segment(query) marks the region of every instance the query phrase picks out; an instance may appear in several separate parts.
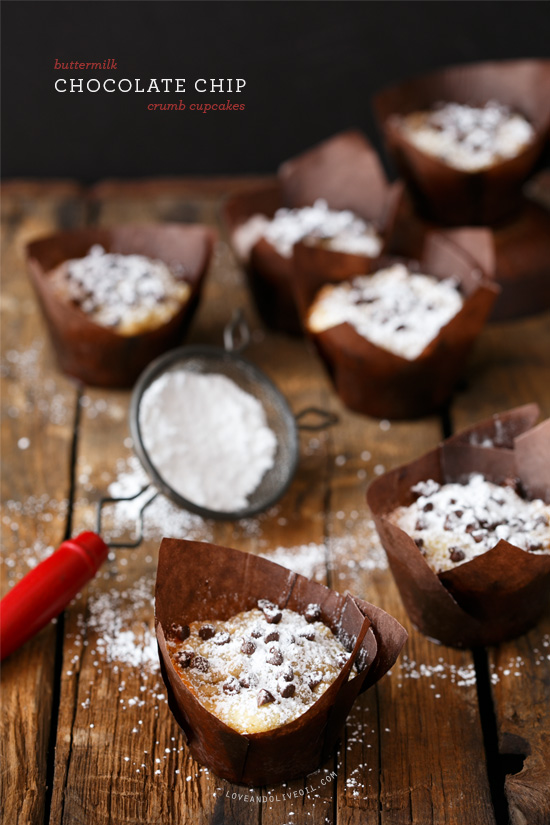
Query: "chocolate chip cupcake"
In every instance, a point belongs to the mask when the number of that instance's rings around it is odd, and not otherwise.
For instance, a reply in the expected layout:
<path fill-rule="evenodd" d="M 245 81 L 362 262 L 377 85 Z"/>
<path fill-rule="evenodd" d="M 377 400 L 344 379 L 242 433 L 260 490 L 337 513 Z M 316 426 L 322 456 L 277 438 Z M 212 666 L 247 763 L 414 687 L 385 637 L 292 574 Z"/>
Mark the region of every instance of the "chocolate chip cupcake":
<path fill-rule="evenodd" d="M 328 627 L 320 621 L 321 612 L 319 604 L 307 604 L 303 615 L 287 608 L 280 609 L 268 600 L 260 599 L 257 608 L 240 613 L 226 621 L 193 622 L 184 629 L 176 625 L 174 636 L 166 642 L 173 664 L 186 685 L 196 696 L 203 706 L 230 727 L 243 734 L 257 733 L 271 730 L 296 719 L 310 708 L 335 680 L 349 657 L 349 653 Z"/>
<path fill-rule="evenodd" d="M 237 783 L 256 785 L 284 781 L 316 770 L 332 752 L 355 698 L 381 677 L 394 662 L 407 636 L 402 627 L 383 611 L 359 599 L 340 594 L 265 559 L 219 546 L 164 538 L 160 549 L 155 604 L 156 625 L 162 671 L 170 707 L 186 736 L 191 754 L 221 777 Z"/>
<path fill-rule="evenodd" d="M 323 277 L 312 260 L 302 256 L 298 249 L 295 254 L 299 275 L 295 283 L 295 292 L 305 329 L 313 341 L 343 402 L 354 411 L 383 418 L 411 418 L 434 412 L 449 399 L 464 366 L 467 356 L 489 313 L 499 288 L 486 280 L 472 259 L 451 242 L 434 235 L 427 238 L 420 261 L 398 258 L 381 258 L 373 274 L 353 274 L 344 279 Z"/>
<path fill-rule="evenodd" d="M 27 246 L 27 260 L 30 277 L 43 311 L 61 370 L 89 385 L 111 387 L 131 387 L 144 367 L 162 353 L 180 343 L 197 306 L 214 242 L 214 233 L 206 226 L 165 225 L 133 225 L 62 232 L 34 241 Z"/>
<path fill-rule="evenodd" d="M 532 626 L 548 603 L 550 581 L 550 419 L 535 428 L 538 406 L 530 405 L 497 415 L 443 442 L 436 450 L 373 481 L 366 495 L 405 606 L 414 624 L 426 635 L 457 647 L 494 644 L 521 634 Z"/>

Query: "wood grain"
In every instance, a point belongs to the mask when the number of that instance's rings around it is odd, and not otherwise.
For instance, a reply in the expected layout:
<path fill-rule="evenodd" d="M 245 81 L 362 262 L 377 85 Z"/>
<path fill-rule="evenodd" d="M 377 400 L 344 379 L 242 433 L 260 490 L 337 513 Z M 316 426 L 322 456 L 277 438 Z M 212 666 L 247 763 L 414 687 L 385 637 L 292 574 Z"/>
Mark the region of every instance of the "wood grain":
<path fill-rule="evenodd" d="M 285 393 L 295 413 L 311 404 L 337 413 L 341 421 L 330 431 L 300 435 L 301 460 L 289 493 L 266 514 L 234 524 L 208 523 L 156 501 L 146 515 L 146 541 L 136 550 L 116 550 L 100 574 L 66 611 L 60 672 L 54 668 L 55 627 L 50 626 L 3 667 L 4 707 L 2 797 L 6 823 L 42 823 L 47 812 L 46 781 L 53 695 L 58 693 L 54 775 L 49 822 L 53 825 L 221 824 L 346 823 L 360 825 L 494 825 L 472 655 L 432 644 L 409 626 L 366 507 L 365 487 L 378 471 L 396 466 L 433 447 L 442 435 L 438 418 L 388 425 L 347 411 L 339 403 L 317 358 L 305 342 L 264 332 L 251 305 L 245 283 L 221 234 L 201 306 L 191 327 L 188 341 L 222 345 L 223 329 L 235 307 L 243 307 L 253 333 L 247 357 L 264 369 Z M 341 748 L 315 775 L 261 791 L 263 802 L 245 800 L 247 790 L 219 780 L 191 759 L 165 701 L 164 688 L 151 654 L 152 598 L 158 546 L 163 533 L 183 537 L 210 540 L 255 553 L 312 544 L 319 576 L 337 590 L 354 592 L 387 609 L 408 627 L 410 639 L 394 670 L 357 702 L 347 723 Z M 73 532 L 94 526 L 97 500 L 118 477 L 138 485 L 127 422 L 129 393 L 84 389 L 77 409 L 77 388 L 57 373 L 37 308 L 22 271 L 22 241 L 57 228 L 88 222 L 103 224 L 156 220 L 203 221 L 218 227 L 221 197 L 239 188 L 265 182 L 261 178 L 104 182 L 86 191 L 66 181 L 10 183 L 4 190 L 3 400 L 4 502 L 5 587 L 28 569 L 28 559 L 64 538 L 68 509 L 51 504 L 70 498 L 71 447 L 75 431 L 77 452 L 74 476 Z M 523 771 L 505 781 L 513 825 L 548 822 L 548 710 L 550 626 L 546 622 L 521 639 L 489 652 L 501 753 L 530 749 Z M 550 415 L 550 326 L 546 317 L 487 328 L 474 352 L 463 388 L 450 410 L 455 429 L 513 405 L 535 400 Z M 137 640 L 138 660 L 112 642 L 128 630 Z M 120 508 L 115 521 L 106 513 L 105 528 L 118 534 L 121 526 Z M 32 442 L 26 451 L 15 446 L 22 437 Z M 44 504 L 31 499 L 44 493 Z"/>
<path fill-rule="evenodd" d="M 393 671 L 365 695 L 347 723 L 347 739 L 340 756 L 338 807 L 339 822 L 394 825 L 476 823 L 487 825 L 494 823 L 483 753 L 483 741 L 477 701 L 472 654 L 432 643 L 411 627 L 385 561 L 365 501 L 364 484 L 357 484 L 357 471 L 366 470 L 368 480 L 383 469 L 390 469 L 433 448 L 441 438 L 440 423 L 435 419 L 379 426 L 374 420 L 348 414 L 333 434 L 336 463 L 332 478 L 328 508 L 334 515 L 329 523 L 329 540 L 334 548 L 331 586 L 357 593 L 388 611 L 406 626 L 410 637 Z M 347 552 L 337 550 L 342 543 Z"/>
<path fill-rule="evenodd" d="M 525 762 L 519 773 L 506 775 L 505 788 L 512 825 L 542 825 L 550 820 L 550 611 L 531 632 L 489 651 L 489 659 L 500 753 L 525 756 Z M 468 426 L 501 410 L 535 400 L 539 404 L 543 418 L 550 416 L 550 314 L 545 314 L 527 320 L 495 325 L 484 333 L 473 362 L 471 383 L 454 404 L 452 418 L 456 429 Z"/>
<path fill-rule="evenodd" d="M 61 222 L 74 225 L 83 219 L 83 208 L 76 198 L 78 191 L 74 184 L 35 191 L 17 190 L 12 197 L 5 197 L 2 218 L 2 269 L 3 273 L 1 395 L 3 473 L 2 478 L 2 530 L 3 562 L 1 572 L 3 593 L 64 538 L 67 521 L 76 390 L 70 382 L 58 374 L 25 272 L 24 247 L 26 242 L 52 230 Z M 7 660 L 2 666 L 2 725 L 0 737 L 1 781 L 1 809 L 6 823 L 43 823 L 47 778 L 47 762 L 55 673 L 56 626 L 51 623 L 26 645 Z"/>

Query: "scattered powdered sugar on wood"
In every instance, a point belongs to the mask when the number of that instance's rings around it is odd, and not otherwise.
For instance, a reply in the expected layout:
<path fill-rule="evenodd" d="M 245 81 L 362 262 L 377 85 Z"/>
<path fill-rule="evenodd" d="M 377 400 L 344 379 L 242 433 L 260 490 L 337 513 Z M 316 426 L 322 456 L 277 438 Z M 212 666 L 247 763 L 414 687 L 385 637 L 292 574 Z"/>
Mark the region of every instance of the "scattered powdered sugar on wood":
<path fill-rule="evenodd" d="M 403 264 L 395 264 L 372 275 L 361 275 L 348 282 L 335 285 L 326 285 L 318 293 L 309 311 L 307 325 L 312 332 L 319 333 L 345 323 L 350 324 L 358 334 L 374 344 L 408 360 L 416 360 L 428 345 L 462 308 L 463 299 L 453 279 L 440 280 L 432 276 L 409 271 Z"/>
<path fill-rule="evenodd" d="M 259 554 L 261 556 L 307 578 L 323 582 L 326 578 L 326 551 L 325 544 L 310 543 L 287 548 L 280 546 L 272 550 L 263 552 Z"/>

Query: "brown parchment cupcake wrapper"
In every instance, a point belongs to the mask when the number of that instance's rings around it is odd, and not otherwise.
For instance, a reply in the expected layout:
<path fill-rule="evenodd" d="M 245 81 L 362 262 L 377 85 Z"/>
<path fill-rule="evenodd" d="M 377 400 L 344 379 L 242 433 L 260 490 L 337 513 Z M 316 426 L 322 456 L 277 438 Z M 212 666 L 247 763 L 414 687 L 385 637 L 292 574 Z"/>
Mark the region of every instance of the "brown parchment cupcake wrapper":
<path fill-rule="evenodd" d="M 156 626 L 163 677 L 167 688 L 169 704 L 178 722 L 185 732 L 191 754 L 219 776 L 237 783 L 256 785 L 283 781 L 314 771 L 328 757 L 335 745 L 343 723 L 356 697 L 391 667 L 406 639 L 406 632 L 392 617 L 362 600 L 340 594 L 262 558 L 217 545 L 164 538 L 160 549 L 155 599 Z M 242 611 L 255 608 L 260 597 L 300 612 L 311 602 L 320 604 L 322 620 L 346 643 L 351 655 L 337 679 L 310 709 L 296 720 L 268 732 L 244 735 L 230 728 L 203 707 L 182 681 L 171 663 L 166 644 L 172 622 L 187 624 L 196 620 L 224 620 Z M 351 669 L 356 661 L 361 669 L 359 673 L 348 680 Z"/>
<path fill-rule="evenodd" d="M 304 326 L 317 348 L 343 402 L 354 411 L 384 418 L 412 418 L 435 411 L 449 398 L 464 367 L 467 356 L 489 313 L 499 288 L 482 277 L 480 270 L 471 258 L 448 240 L 433 236 L 427 239 L 420 262 L 403 261 L 410 267 L 442 279 L 453 276 L 459 283 L 464 299 L 462 308 L 428 345 L 417 359 L 407 360 L 372 343 L 359 334 L 350 324 L 345 323 L 317 333 L 309 330 L 307 324 L 308 314 L 316 294 L 327 281 L 320 274 L 311 257 L 303 254 L 302 244 L 295 248 L 295 259 L 301 270 L 293 285 Z M 381 259 L 377 263 L 377 270 L 397 259 Z M 338 274 L 327 282 L 335 283 L 343 279 Z"/>
<path fill-rule="evenodd" d="M 509 217 L 517 210 L 521 186 L 532 171 L 544 148 L 550 123 L 550 97 L 547 92 L 550 81 L 550 60 L 514 60 L 478 63 L 444 68 L 383 90 L 373 100 L 374 108 L 389 148 L 398 168 L 411 186 L 425 212 L 440 222 L 452 225 L 491 224 Z M 495 100 L 525 115 L 536 131 L 533 141 L 515 157 L 497 163 L 488 169 L 477 172 L 467 172 L 451 168 L 442 161 L 417 149 L 402 132 L 399 125 L 399 117 L 412 112 L 429 109 L 433 104 L 442 101 L 482 106 L 490 100 Z"/>
<path fill-rule="evenodd" d="M 550 215 L 548 211 L 524 198 L 520 199 L 517 213 L 509 220 L 494 227 L 468 226 L 449 228 L 439 226 L 434 222 L 423 219 L 417 212 L 408 193 L 403 193 L 396 205 L 393 220 L 389 251 L 393 254 L 414 258 L 421 258 L 426 238 L 431 234 L 439 234 L 450 240 L 466 252 L 477 264 L 488 279 L 494 281 L 500 288 L 500 292 L 494 304 L 489 320 L 496 321 L 524 317 L 550 309 Z"/>
<path fill-rule="evenodd" d="M 528 405 L 495 416 L 442 443 L 439 447 L 411 463 L 385 474 L 371 484 L 367 499 L 404 604 L 413 623 L 426 635 L 447 644 L 459 647 L 494 644 L 521 634 L 534 624 L 547 604 L 550 587 L 550 556 L 528 552 L 501 540 L 488 552 L 438 575 L 431 570 L 412 538 L 389 520 L 389 516 L 396 507 L 409 505 L 415 499 L 411 489 L 418 481 L 432 478 L 440 483 L 463 481 L 468 474 L 480 472 L 490 481 L 501 483 L 505 478 L 518 477 L 530 497 L 539 496 L 550 502 L 550 421 L 531 429 L 537 405 Z M 496 446 L 488 449 L 478 445 L 485 437 L 494 438 Z"/>
<path fill-rule="evenodd" d="M 60 367 L 67 374 L 91 385 L 109 387 L 130 387 L 146 365 L 163 352 L 180 343 L 198 304 L 203 281 L 216 237 L 212 230 L 202 225 L 185 226 L 178 224 L 130 224 L 111 228 L 85 229 L 57 233 L 28 244 L 26 251 L 29 274 L 43 312 Z M 174 317 L 156 329 L 130 336 L 119 335 L 116 331 L 99 325 L 75 305 L 59 297 L 53 292 L 49 280 L 51 271 L 66 260 L 84 257 L 94 244 L 100 244 L 109 252 L 125 254 L 133 253 L 164 261 L 169 266 L 179 265 L 183 268 L 182 277 L 191 287 L 191 296 Z"/>
<path fill-rule="evenodd" d="M 255 214 L 264 214 L 271 219 L 277 209 L 283 206 L 293 208 L 312 204 L 317 198 L 324 198 L 332 209 L 350 209 L 367 221 L 373 223 L 382 236 L 384 252 L 403 190 L 402 183 L 389 185 L 377 155 L 364 136 L 359 131 L 351 130 L 337 135 L 281 165 L 277 183 L 230 197 L 224 206 L 223 215 L 231 239 L 236 229 Z M 250 287 L 263 320 L 271 328 L 295 334 L 303 332 L 295 305 L 292 283 L 298 276 L 292 258 L 285 258 L 264 238 L 253 247 L 249 260 L 243 262 Z M 318 251 L 316 265 L 328 271 L 338 263 L 341 253 L 315 247 Z"/>

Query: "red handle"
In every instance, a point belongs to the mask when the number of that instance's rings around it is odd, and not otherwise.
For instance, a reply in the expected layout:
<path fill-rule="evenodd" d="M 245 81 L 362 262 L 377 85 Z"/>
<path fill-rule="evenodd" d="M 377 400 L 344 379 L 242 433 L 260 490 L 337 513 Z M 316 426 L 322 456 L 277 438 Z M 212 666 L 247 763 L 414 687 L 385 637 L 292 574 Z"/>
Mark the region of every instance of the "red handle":
<path fill-rule="evenodd" d="M 107 556 L 109 549 L 100 536 L 92 532 L 83 532 L 75 538 L 63 542 L 56 551 L 33 569 L 7 593 L 0 603 L 0 660 L 4 659 L 23 644 L 63 610 L 87 582 L 94 576 Z"/>

